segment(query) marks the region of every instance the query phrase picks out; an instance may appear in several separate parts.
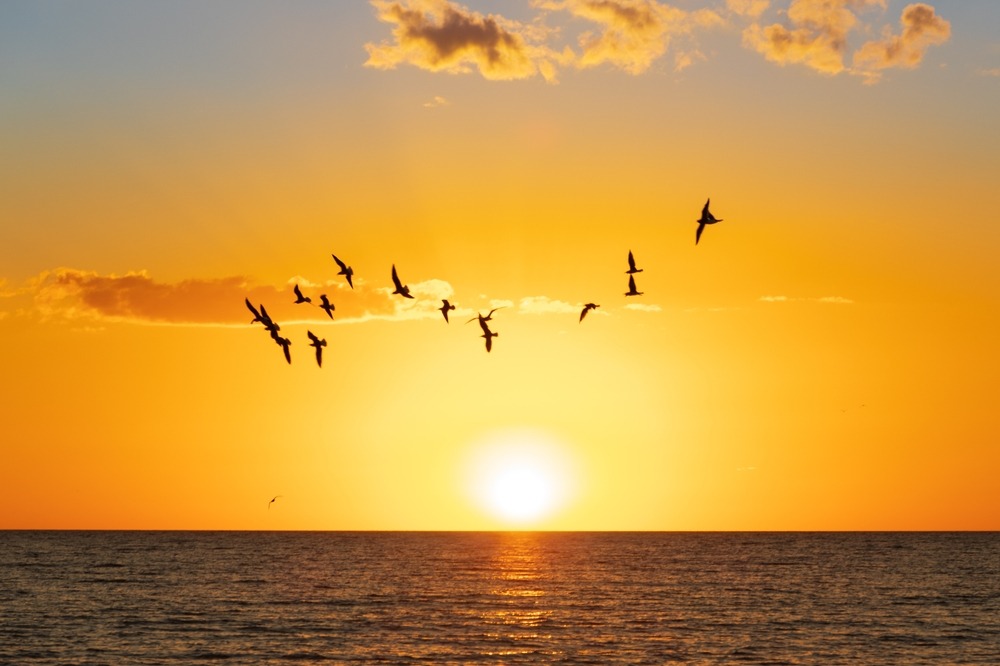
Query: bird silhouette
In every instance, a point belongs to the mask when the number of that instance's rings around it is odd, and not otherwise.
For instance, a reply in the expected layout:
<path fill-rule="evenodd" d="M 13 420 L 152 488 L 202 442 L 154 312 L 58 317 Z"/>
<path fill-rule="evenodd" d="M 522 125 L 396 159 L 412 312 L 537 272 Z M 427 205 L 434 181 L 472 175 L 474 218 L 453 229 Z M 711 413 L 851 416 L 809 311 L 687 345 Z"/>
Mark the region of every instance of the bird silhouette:
<path fill-rule="evenodd" d="M 320 297 L 321 303 L 320 308 L 324 310 L 328 314 L 329 318 L 333 319 L 333 312 L 335 309 L 335 305 L 329 302 L 328 298 L 326 294 L 321 294 Z"/>
<path fill-rule="evenodd" d="M 579 318 L 579 322 L 582 322 L 588 311 L 598 308 L 600 304 L 591 303 L 587 303 L 582 310 Z"/>
<path fill-rule="evenodd" d="M 445 321 L 450 323 L 448 314 L 449 310 L 453 310 L 457 307 L 452 304 L 446 299 L 442 299 L 443 304 L 439 309 L 442 313 L 444 317 Z"/>
<path fill-rule="evenodd" d="M 276 333 L 272 333 L 272 337 L 273 337 L 277 344 L 283 348 L 284 355 L 288 364 L 291 364 L 291 360 L 290 351 L 291 339 L 279 337 Z"/>
<path fill-rule="evenodd" d="M 696 244 L 697 246 L 706 224 L 714 224 L 724 220 L 715 218 L 713 214 L 709 210 L 710 198 L 707 199 L 702 211 L 700 219 L 696 221 L 699 225 L 696 232 Z"/>
<path fill-rule="evenodd" d="M 298 285 L 296 284 L 293 290 L 296 297 L 295 304 L 303 303 L 311 303 L 311 298 L 303 296 L 303 295 Z"/>
<path fill-rule="evenodd" d="M 394 263 L 392 269 L 392 280 L 395 286 L 393 293 L 398 294 L 406 298 L 414 298 L 410 293 L 409 287 L 402 284 L 398 276 Z"/>
<path fill-rule="evenodd" d="M 245 303 L 247 307 L 251 312 L 254 316 L 250 323 L 260 322 L 266 326 L 267 324 L 265 320 L 262 316 L 260 312 L 252 305 L 248 298 L 245 298 Z"/>
<path fill-rule="evenodd" d="M 276 499 L 284 496 L 279 495 L 275 495 L 268 503 L 268 509 L 270 509 L 271 504 L 275 503 Z"/>
<path fill-rule="evenodd" d="M 628 274 L 632 274 L 643 271 L 643 269 L 637 269 L 636 266 L 632 251 L 630 250 L 628 254 L 628 260 L 629 270 L 625 272 Z"/>
<path fill-rule="evenodd" d="M 499 306 L 499 307 L 491 309 L 489 313 L 485 317 L 481 314 L 477 314 L 477 317 L 472 318 L 464 323 L 469 323 L 473 321 L 479 320 L 481 326 L 484 326 L 486 322 L 491 320 L 493 313 L 497 311 L 498 309 L 502 309 L 507 306 Z"/>
<path fill-rule="evenodd" d="M 484 333 L 481 337 L 485 338 L 485 346 L 488 353 L 492 350 L 492 338 L 500 336 L 497 332 L 492 332 L 484 323 L 483 327 Z"/>
<path fill-rule="evenodd" d="M 318 367 L 322 367 L 322 349 L 328 345 L 325 339 L 321 339 L 311 332 L 307 330 L 307 334 L 310 340 L 310 345 L 316 348 L 316 359 Z"/>
<path fill-rule="evenodd" d="M 344 275 L 350 287 L 353 288 L 352 276 L 354 272 L 352 268 L 339 259 L 335 254 L 330 254 L 339 267 L 338 275 Z"/>
<path fill-rule="evenodd" d="M 636 286 L 634 276 L 630 274 L 629 279 L 629 291 L 625 293 L 625 296 L 634 296 L 641 295 L 645 292 L 640 292 L 636 290 Z"/>

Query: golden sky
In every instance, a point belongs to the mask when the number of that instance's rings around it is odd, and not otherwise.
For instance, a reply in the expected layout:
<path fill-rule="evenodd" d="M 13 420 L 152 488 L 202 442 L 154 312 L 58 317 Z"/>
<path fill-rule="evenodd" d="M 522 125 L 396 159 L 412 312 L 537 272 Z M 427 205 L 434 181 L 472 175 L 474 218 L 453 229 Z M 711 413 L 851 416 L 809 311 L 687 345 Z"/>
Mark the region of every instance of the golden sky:
<path fill-rule="evenodd" d="M 0 6 L 0 385 L 1 528 L 268 529 L 869 530 L 1000 529 L 1000 351 L 1000 131 L 1000 5 L 989 1 L 913 3 L 890 0 L 589 0 L 292 2 L 47 5 L 18 0 Z M 291 365 L 243 302 L 264 306 L 290 342 Z M 493 348 L 488 354 L 475 315 L 492 310 Z M 716 218 L 695 246 L 696 222 L 708 198 Z M 638 296 L 628 297 L 628 251 L 636 256 Z M 331 253 L 354 267 L 354 289 L 338 274 Z M 392 265 L 416 298 L 392 295 Z M 328 341 L 318 368 L 306 331 Z M 316 306 L 322 293 L 336 306 L 332 319 Z M 444 298 L 456 305 L 447 324 L 439 309 Z M 294 284 L 314 303 L 294 304 Z M 601 305 L 578 320 L 585 302 Z"/>

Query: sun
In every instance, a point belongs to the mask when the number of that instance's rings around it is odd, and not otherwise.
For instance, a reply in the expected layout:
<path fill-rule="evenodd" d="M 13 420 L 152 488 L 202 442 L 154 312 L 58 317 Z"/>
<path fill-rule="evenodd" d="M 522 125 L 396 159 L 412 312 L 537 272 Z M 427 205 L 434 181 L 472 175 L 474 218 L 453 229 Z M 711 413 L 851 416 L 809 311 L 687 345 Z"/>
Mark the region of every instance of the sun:
<path fill-rule="evenodd" d="M 467 480 L 472 497 L 482 510 L 504 525 L 521 527 L 534 526 L 552 517 L 567 504 L 571 497 L 573 475 L 570 458 L 566 450 L 551 434 L 535 429 L 520 428 L 496 431 L 475 443 Z"/>

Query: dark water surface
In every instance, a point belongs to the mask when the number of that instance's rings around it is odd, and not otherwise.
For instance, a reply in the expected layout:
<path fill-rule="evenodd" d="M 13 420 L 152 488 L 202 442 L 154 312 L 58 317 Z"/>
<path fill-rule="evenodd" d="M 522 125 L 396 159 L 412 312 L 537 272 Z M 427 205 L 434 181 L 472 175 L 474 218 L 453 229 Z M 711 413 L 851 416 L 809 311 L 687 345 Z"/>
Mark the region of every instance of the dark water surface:
<path fill-rule="evenodd" d="M 1000 533 L 552 533 L 122 532 L 0 531 L 0 664 L 294 664 L 298 663 L 683 664 L 971 664 L 1000 665 Z"/>

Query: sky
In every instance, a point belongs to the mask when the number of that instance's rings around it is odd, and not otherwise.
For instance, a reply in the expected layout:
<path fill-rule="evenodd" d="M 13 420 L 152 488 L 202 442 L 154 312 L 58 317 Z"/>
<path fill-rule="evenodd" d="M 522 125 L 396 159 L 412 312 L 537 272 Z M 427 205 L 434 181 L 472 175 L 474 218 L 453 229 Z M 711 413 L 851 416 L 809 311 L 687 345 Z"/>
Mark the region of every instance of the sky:
<path fill-rule="evenodd" d="M 60 3 L 13 0 L 0 5 L 0 475 L 0 529 L 490 530 L 1000 530 L 1000 357 L 995 337 L 1000 323 L 1000 4 L 989 0 L 675 0 L 432 0 Z M 290 363 L 244 301 L 265 309 L 289 341 Z M 717 219 L 694 244 L 697 222 L 708 199 Z M 492 310 L 490 352 L 475 318 Z M 415 298 L 393 294 L 392 266 Z M 354 269 L 352 288 L 338 272 L 334 254 Z M 326 341 L 319 367 L 306 332 Z M 631 250 L 639 295 L 627 297 Z M 335 305 L 332 318 L 317 306 L 323 294 Z M 313 302 L 295 304 L 295 285 Z M 442 298 L 456 306 L 444 321 Z"/>

